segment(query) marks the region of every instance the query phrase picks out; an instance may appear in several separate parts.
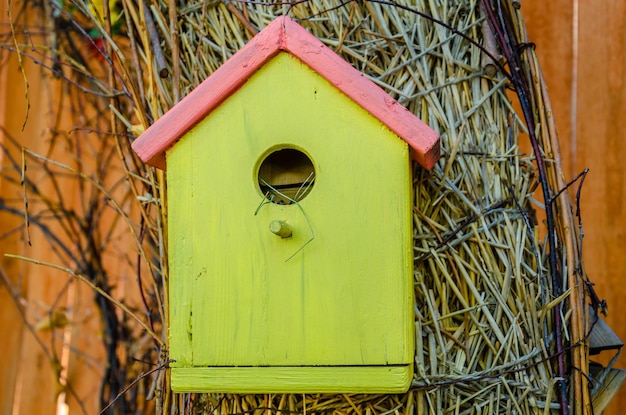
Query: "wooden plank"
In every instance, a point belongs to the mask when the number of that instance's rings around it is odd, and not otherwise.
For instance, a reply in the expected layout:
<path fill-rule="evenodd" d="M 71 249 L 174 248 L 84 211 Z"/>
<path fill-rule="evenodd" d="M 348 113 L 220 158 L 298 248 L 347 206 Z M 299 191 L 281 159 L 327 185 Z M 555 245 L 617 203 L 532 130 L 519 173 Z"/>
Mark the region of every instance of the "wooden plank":
<path fill-rule="evenodd" d="M 67 366 L 67 379 L 75 395 L 67 391 L 65 401 L 69 409 L 69 415 L 82 414 L 86 409 L 89 414 L 97 414 L 100 410 L 100 385 L 103 375 L 103 363 L 106 359 L 102 339 L 102 319 L 94 303 L 94 290 L 83 283 L 75 282 L 74 291 L 71 300 L 72 313 L 71 332 L 70 338 L 72 349 Z"/>
<path fill-rule="evenodd" d="M 58 257 L 51 251 L 49 240 L 32 225 L 30 231 L 32 247 L 25 242 L 25 232 L 18 231 L 0 241 L 0 264 L 23 298 L 29 324 L 34 325 L 47 317 L 48 306 L 67 307 L 73 336 L 64 338 L 64 330 L 55 330 L 54 342 L 49 330 L 35 332 L 41 343 L 26 329 L 15 305 L 4 288 L 0 288 L 0 328 L 12 334 L 0 343 L 0 364 L 4 373 L 0 380 L 0 414 L 56 413 L 58 394 L 63 391 L 58 379 L 59 367 L 43 349 L 53 347 L 57 359 L 64 365 L 71 365 L 69 376 L 88 413 L 97 413 L 97 397 L 101 373 L 97 351 L 101 349 L 99 318 L 85 319 L 85 313 L 94 313 L 93 292 L 83 286 L 82 303 L 59 293 L 69 277 L 66 273 L 4 257 L 3 253 L 18 254 L 44 261 L 59 263 Z M 62 81 L 56 80 L 27 58 L 22 61 L 29 85 L 29 104 L 28 121 L 25 125 L 27 103 L 25 82 L 16 55 L 2 56 L 3 63 L 0 67 L 0 133 L 0 143 L 9 144 L 7 134 L 23 146 L 41 154 L 47 154 L 50 130 L 65 125 L 68 131 L 73 126 L 69 118 L 73 112 L 62 110 L 61 117 L 55 112 L 62 100 Z M 19 171 L 7 169 L 18 184 L 0 178 L 0 196 L 15 209 L 22 209 L 22 188 L 19 184 Z M 25 219 L 21 216 L 0 211 L 0 235 L 23 225 Z M 42 20 L 35 8 L 28 8 L 19 21 L 40 27 Z M 75 182 L 65 181 L 61 185 L 64 196 L 70 201 L 76 189 Z M 8 28 L 7 2 L 0 2 L 0 26 Z M 45 188 L 45 175 L 33 169 L 29 172 L 39 185 Z M 72 341 L 73 358 L 63 358 L 63 351 L 70 352 L 61 343 L 67 340 Z M 21 160 L 20 147 L 9 146 L 12 159 Z M 67 163 L 67 155 L 62 150 L 54 153 L 51 157 Z M 67 395 L 71 408 L 75 408 L 75 413 L 85 412 Z M 38 208 L 31 200 L 33 213 Z M 6 157 L 2 162 L 4 168 L 8 163 Z M 76 197 L 76 206 L 80 206 L 80 198 Z M 33 42 L 40 42 L 41 38 L 33 38 Z M 19 8 L 23 5 L 14 3 L 14 7 Z M 31 168 L 35 165 L 30 161 Z"/>
<path fill-rule="evenodd" d="M 573 61 L 574 57 L 573 38 L 573 7 L 572 0 L 557 0 L 551 1 L 529 0 L 522 3 L 522 10 L 530 39 L 535 45 L 537 55 L 547 84 L 559 135 L 561 145 L 563 164 L 566 176 L 571 177 L 575 175 L 570 162 L 571 158 L 570 154 L 572 135 L 572 83 L 574 78 Z"/>
<path fill-rule="evenodd" d="M 0 378 L 0 414 L 7 415 L 12 414 L 13 400 L 18 370 L 17 357 L 22 337 L 22 327 L 20 315 L 9 290 L 4 284 L 0 282 L 0 326 L 5 333 L 12 333 L 0 343 L 0 364 L 3 374 Z M 17 84 L 14 74 L 18 74 L 15 56 L 7 56 L 8 52 L 0 48 L 0 59 L 3 63 L 0 68 L 0 126 L 5 126 L 10 119 L 15 116 L 7 98 L 11 95 L 11 86 Z M 0 271 L 15 288 L 18 284 L 19 265 L 9 261 L 2 255 L 0 259 Z M 19 225 L 22 220 L 9 213 L 0 211 L 0 235 Z M 19 244 L 19 238 L 15 237 L 0 239 L 0 253 L 17 251 Z M 0 2 L 0 27 L 8 27 L 7 2 Z M 0 195 L 6 198 L 11 192 L 0 176 Z M 0 144 L 5 144 L 7 140 L 4 130 L 0 129 Z M 7 161 L 3 159 L 3 154 L 0 150 L 0 164 L 3 169 Z"/>
<path fill-rule="evenodd" d="M 626 255 L 622 252 L 626 235 L 626 171 L 622 157 L 626 152 L 626 143 L 621 134 L 626 105 L 626 33 L 623 28 L 626 17 L 626 3 L 607 0 L 579 0 L 578 73 L 576 124 L 576 158 L 573 165 L 576 170 L 591 169 L 583 191 L 581 203 L 585 231 L 584 248 L 585 265 L 599 296 L 606 299 L 609 305 L 609 314 L 605 321 L 621 339 L 626 338 L 626 306 L 624 300 L 626 289 L 623 283 L 626 273 Z M 626 405 L 626 396 L 622 389 L 608 406 L 605 414 L 620 414 Z M 626 356 L 622 355 L 615 365 L 621 368 L 626 368 Z M 600 361 L 606 364 L 613 353 L 602 353 Z"/>
<path fill-rule="evenodd" d="M 623 242 L 626 237 L 626 172 L 622 159 L 626 149 L 626 144 L 621 135 L 621 122 L 626 111 L 626 33 L 623 29 L 623 23 L 626 19 L 626 7 L 624 3 L 607 0 L 557 0 L 549 2 L 531 0 L 522 3 L 525 18 L 532 41 L 536 43 L 541 65 L 547 81 L 559 132 L 565 171 L 568 181 L 585 168 L 591 169 L 582 192 L 581 206 L 585 237 L 583 247 L 586 269 L 599 296 L 608 300 L 609 314 L 605 321 L 621 339 L 626 338 L 626 307 L 623 298 L 626 293 L 623 282 L 626 271 L 626 258 L 623 254 Z M 604 414 L 619 415 L 626 404 L 626 393 L 617 393 Z M 605 352 L 599 358 L 605 365 L 612 356 L 611 352 Z M 626 357 L 622 356 L 616 363 L 617 367 L 626 368 Z"/>
<path fill-rule="evenodd" d="M 10 341 L 2 342 L 3 349 L 0 355 L 0 362 L 3 372 L 0 399 L 3 414 L 21 413 L 55 413 L 53 378 L 50 365 L 31 334 L 27 333 L 14 302 L 8 298 L 7 292 L 3 287 L 0 292 L 2 323 L 3 331 L 12 333 Z M 8 136 L 20 140 L 30 137 L 36 142 L 40 137 L 41 125 L 37 123 L 37 111 L 41 110 L 38 94 L 31 94 L 31 121 L 22 132 L 22 124 L 25 119 L 27 106 L 25 96 L 26 90 L 23 77 L 15 54 L 11 54 L 0 68 L 1 77 L 0 120 L 3 129 L 0 133 L 0 143 L 9 146 Z M 3 256 L 0 260 L 8 278 L 17 290 L 17 294 L 26 298 L 29 294 L 29 280 L 27 276 L 29 266 Z M 23 253 L 24 246 L 23 233 L 19 231 L 0 241 L 0 253 Z M 5 202 L 19 201 L 22 194 L 21 187 L 6 180 L 0 180 L 0 190 Z M 0 219 L 2 226 L 0 233 L 4 233 L 23 225 L 23 218 L 6 212 L 0 212 Z M 8 27 L 7 2 L 1 2 L 0 13 L 3 27 Z M 40 91 L 41 79 L 36 75 L 30 82 L 31 91 Z M 39 68 L 30 62 L 25 62 L 26 70 L 37 74 Z M 19 149 L 12 148 L 11 156 L 20 161 Z M 3 167 L 9 165 L 7 158 L 3 158 Z M 20 208 L 20 202 L 15 202 L 12 207 Z M 40 282 L 42 289 L 49 286 Z M 15 14 L 17 6 L 11 9 Z"/>
<path fill-rule="evenodd" d="M 15 332 L 22 336 L 17 350 L 12 350 L 9 358 L 18 366 L 18 376 L 14 381 L 16 392 L 15 397 L 20 413 L 54 413 L 56 389 L 53 366 L 31 333 L 26 331 L 19 316 L 13 323 Z M 31 324 L 35 324 L 38 318 L 45 316 L 45 310 L 38 308 L 39 315 L 31 314 L 33 305 L 46 307 L 55 303 L 58 283 L 48 270 L 36 270 L 31 274 L 32 266 L 12 259 L 7 261 L 10 265 L 10 277 L 20 281 L 18 286 L 28 305 L 26 309 Z M 48 125 L 35 114 L 21 131 L 23 118 L 15 114 L 21 114 L 26 105 L 23 99 L 23 81 L 20 74 L 18 79 L 13 79 L 7 91 L 11 98 L 14 110 L 12 116 L 8 116 L 4 126 L 12 135 L 25 145 L 36 147 L 36 142 L 41 141 L 41 134 Z M 28 249 L 22 238 L 24 233 L 18 232 L 12 237 L 13 241 L 2 241 L 2 252 L 29 256 L 38 251 L 45 255 L 39 259 L 49 259 L 51 253 L 45 238 L 35 232 L 32 233 L 32 242 L 35 248 Z M 2 191 L 14 198 L 22 194 L 21 187 L 4 182 Z M 30 97 L 32 115 L 42 111 L 42 97 L 35 94 Z M 36 76 L 29 80 L 34 90 L 43 90 L 41 79 Z M 11 220 L 13 226 L 17 226 L 24 222 L 22 217 L 14 216 Z M 20 161 L 20 149 L 14 149 L 11 156 Z M 44 344 L 49 345 L 50 341 L 48 335 L 43 335 Z M 29 63 L 27 63 L 28 70 L 38 69 Z M 7 302 L 6 307 L 16 307 L 13 303 Z M 18 202 L 16 208 L 21 208 Z"/>
<path fill-rule="evenodd" d="M 261 368 L 241 367 L 181 368 L 172 368 L 172 383 L 177 385 L 177 392 L 207 391 L 245 393 L 282 393 L 286 388 L 295 393 L 400 393 L 405 392 L 412 378 L 412 367 L 407 364 L 397 366 L 369 366 L 319 367 L 265 367 Z"/>

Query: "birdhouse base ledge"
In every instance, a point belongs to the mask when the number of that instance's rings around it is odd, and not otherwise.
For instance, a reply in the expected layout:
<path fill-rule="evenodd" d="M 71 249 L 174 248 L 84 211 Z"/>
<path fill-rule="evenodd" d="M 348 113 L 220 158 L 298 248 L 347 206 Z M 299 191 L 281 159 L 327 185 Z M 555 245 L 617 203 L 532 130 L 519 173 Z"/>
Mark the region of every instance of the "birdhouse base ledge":
<path fill-rule="evenodd" d="M 329 367 L 227 367 L 171 368 L 172 391 L 179 393 L 203 392 L 238 393 L 402 393 L 408 391 L 412 378 L 412 365 L 396 365 L 392 366 L 351 366 Z"/>

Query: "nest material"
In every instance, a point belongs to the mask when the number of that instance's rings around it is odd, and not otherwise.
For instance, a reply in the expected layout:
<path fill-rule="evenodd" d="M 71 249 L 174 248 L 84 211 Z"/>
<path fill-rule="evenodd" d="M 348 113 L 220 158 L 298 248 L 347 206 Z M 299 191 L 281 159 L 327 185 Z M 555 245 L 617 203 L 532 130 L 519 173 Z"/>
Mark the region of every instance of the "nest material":
<path fill-rule="evenodd" d="M 227 3 L 216 1 L 187 2 L 174 11 L 165 4 L 152 4 L 143 11 L 137 3 L 123 1 L 129 32 L 131 54 L 126 60 L 143 71 L 129 71 L 136 83 L 134 90 L 135 110 L 127 109 L 127 126 L 139 121 L 145 125 L 160 116 L 222 64 L 277 15 L 288 14 L 442 135 L 442 158 L 431 172 L 415 168 L 414 228 L 416 345 L 415 376 L 411 390 L 405 395 L 175 395 L 165 400 L 165 414 L 174 406 L 182 413 L 395 413 L 558 413 L 560 406 L 555 387 L 559 375 L 556 361 L 555 310 L 570 299 L 570 307 L 556 317 L 562 320 L 563 336 L 570 340 L 580 334 L 580 308 L 580 299 L 570 297 L 574 291 L 563 290 L 571 277 L 572 239 L 563 229 L 572 225 L 567 202 L 563 205 L 557 226 L 559 263 L 563 287 L 554 287 L 543 236 L 546 230 L 537 224 L 534 210 L 543 208 L 532 196 L 538 184 L 534 157 L 523 153 L 517 143 L 526 126 L 513 109 L 507 91 L 510 81 L 472 40 L 485 45 L 485 17 L 476 1 L 409 1 L 398 3 L 314 0 L 291 4 L 275 4 L 256 2 Z M 550 144 L 549 123 L 539 115 L 545 155 L 558 168 L 558 148 Z M 577 371 L 567 371 L 571 398 L 587 399 Z M 550 185 L 555 189 L 563 188 L 558 175 L 551 170 Z M 584 354 L 573 357 L 584 363 Z"/>

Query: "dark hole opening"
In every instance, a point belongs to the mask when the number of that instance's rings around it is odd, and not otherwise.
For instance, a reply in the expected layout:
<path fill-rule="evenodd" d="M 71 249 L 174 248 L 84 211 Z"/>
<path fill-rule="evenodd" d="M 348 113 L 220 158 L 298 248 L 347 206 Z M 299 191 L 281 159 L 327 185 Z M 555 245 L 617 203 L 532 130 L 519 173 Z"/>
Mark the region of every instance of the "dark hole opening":
<path fill-rule="evenodd" d="M 315 171 L 312 160 L 304 153 L 298 150 L 290 148 L 286 148 L 271 153 L 264 159 L 260 166 L 258 174 L 258 183 L 262 193 L 272 202 L 278 204 L 290 204 L 301 200 L 308 195 L 313 187 L 315 179 Z"/>

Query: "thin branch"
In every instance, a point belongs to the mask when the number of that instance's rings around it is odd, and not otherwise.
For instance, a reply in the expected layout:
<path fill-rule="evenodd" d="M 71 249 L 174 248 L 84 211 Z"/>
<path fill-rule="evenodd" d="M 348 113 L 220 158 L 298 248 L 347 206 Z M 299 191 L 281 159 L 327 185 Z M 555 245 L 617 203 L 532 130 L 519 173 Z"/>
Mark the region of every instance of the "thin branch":
<path fill-rule="evenodd" d="M 19 255 L 9 254 L 5 254 L 5 257 L 17 259 L 32 263 L 39 265 L 45 266 L 65 272 L 68 274 L 85 283 L 94 290 L 135 320 L 147 333 L 153 337 L 160 347 L 166 346 L 156 333 L 142 320 L 125 305 L 111 296 L 111 295 L 99 287 L 93 282 L 81 274 L 76 273 L 69 268 L 55 264 L 26 257 Z"/>

